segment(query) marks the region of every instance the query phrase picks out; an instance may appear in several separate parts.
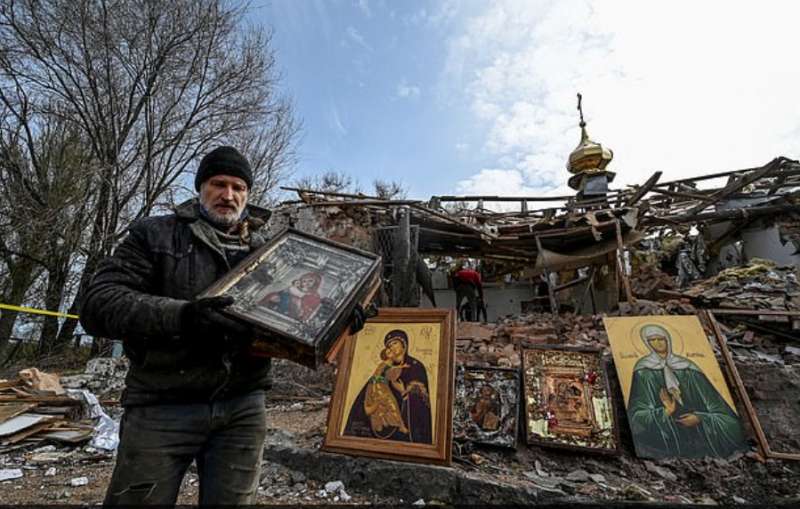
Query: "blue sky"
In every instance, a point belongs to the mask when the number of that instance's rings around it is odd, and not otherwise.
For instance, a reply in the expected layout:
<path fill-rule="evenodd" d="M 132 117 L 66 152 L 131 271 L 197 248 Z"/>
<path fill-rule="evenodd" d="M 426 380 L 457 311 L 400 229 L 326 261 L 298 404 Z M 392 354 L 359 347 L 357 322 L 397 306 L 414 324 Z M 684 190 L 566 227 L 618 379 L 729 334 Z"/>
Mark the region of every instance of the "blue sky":
<path fill-rule="evenodd" d="M 426 2 L 374 2 L 291 0 L 280 0 L 259 5 L 254 11 L 257 17 L 273 27 L 278 61 L 284 72 L 284 86 L 294 99 L 297 111 L 304 124 L 297 176 L 329 170 L 341 171 L 356 177 L 366 190 L 376 178 L 403 182 L 414 196 L 451 192 L 455 183 L 481 154 L 467 154 L 465 147 L 478 132 L 470 126 L 471 114 L 459 100 L 448 100 L 439 86 L 440 75 L 447 58 L 448 19 L 432 20 L 427 10 L 437 8 Z"/>
<path fill-rule="evenodd" d="M 568 194 L 564 161 L 579 140 L 575 94 L 582 91 L 590 136 L 615 150 L 616 187 L 644 181 L 657 169 L 668 179 L 760 165 L 780 154 L 797 158 L 800 151 L 800 103 L 795 96 L 800 84 L 800 68 L 795 63 L 795 21 L 800 18 L 799 2 L 602 2 L 591 0 L 422 1 L 418 0 L 254 0 L 251 18 L 272 27 L 278 62 L 284 73 L 283 86 L 292 97 L 304 126 L 296 177 L 334 169 L 352 175 L 368 190 L 375 178 L 402 181 L 415 199 L 436 194 Z"/>

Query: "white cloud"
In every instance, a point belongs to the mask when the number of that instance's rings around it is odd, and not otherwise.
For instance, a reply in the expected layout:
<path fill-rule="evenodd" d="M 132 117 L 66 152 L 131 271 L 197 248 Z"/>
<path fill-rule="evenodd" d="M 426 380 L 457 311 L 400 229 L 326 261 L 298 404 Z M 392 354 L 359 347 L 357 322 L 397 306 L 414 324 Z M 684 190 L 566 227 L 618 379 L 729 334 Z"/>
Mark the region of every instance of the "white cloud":
<path fill-rule="evenodd" d="M 370 51 L 373 51 L 373 48 L 368 44 L 363 36 L 356 28 L 352 26 L 348 26 L 346 29 L 346 33 L 349 39 L 356 43 L 358 45 Z"/>
<path fill-rule="evenodd" d="M 518 197 L 529 196 L 564 196 L 566 191 L 562 188 L 551 188 L 545 191 L 529 178 L 522 169 L 482 169 L 477 173 L 459 182 L 456 187 L 457 195 Z M 483 207 L 498 211 L 520 211 L 521 204 L 517 202 L 492 202 L 486 201 Z M 541 208 L 553 206 L 554 202 L 528 202 L 529 208 Z"/>
<path fill-rule="evenodd" d="M 419 97 L 421 93 L 421 90 L 419 86 L 407 83 L 408 82 L 404 79 L 396 86 L 396 93 L 398 97 L 403 98 L 407 98 L 411 99 Z"/>
<path fill-rule="evenodd" d="M 800 152 L 800 102 L 796 96 L 800 81 L 800 66 L 795 66 L 795 21 L 800 15 L 800 2 L 745 3 L 715 1 L 662 3 L 654 1 L 627 2 L 506 0 L 488 3 L 482 13 L 466 18 L 448 42 L 448 56 L 442 79 L 451 96 L 464 98 L 479 127 L 485 132 L 484 153 L 497 161 L 490 169 L 473 168 L 474 175 L 457 184 L 461 193 L 468 189 L 484 195 L 481 185 L 499 192 L 499 181 L 508 195 L 523 187 L 536 195 L 566 186 L 565 158 L 580 140 L 575 92 L 584 93 L 584 110 L 591 137 L 614 149 L 615 157 L 609 168 L 618 172 L 614 187 L 645 181 L 655 169 L 664 171 L 663 180 L 760 165 L 781 154 L 796 158 Z"/>

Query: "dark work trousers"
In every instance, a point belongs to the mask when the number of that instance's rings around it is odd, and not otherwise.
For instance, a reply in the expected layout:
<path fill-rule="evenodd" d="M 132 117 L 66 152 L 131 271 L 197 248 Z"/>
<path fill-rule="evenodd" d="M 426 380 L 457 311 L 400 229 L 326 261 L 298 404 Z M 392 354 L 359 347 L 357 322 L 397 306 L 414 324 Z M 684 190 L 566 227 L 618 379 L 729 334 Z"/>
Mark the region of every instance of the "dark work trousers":
<path fill-rule="evenodd" d="M 264 391 L 256 391 L 243 396 L 209 403 L 156 405 L 126 408 L 120 427 L 120 440 L 115 468 L 103 505 L 136 505 L 147 504 L 174 505 L 184 476 L 192 460 L 196 460 L 200 483 L 199 504 L 222 505 L 252 504 L 258 486 L 261 460 L 266 431 Z"/>
<path fill-rule="evenodd" d="M 475 285 L 467 281 L 458 281 L 454 283 L 453 288 L 456 292 L 456 311 L 460 320 L 475 322 L 479 322 L 482 312 L 484 321 L 486 321 L 486 308 L 481 297 L 481 293 Z M 466 310 L 462 309 L 461 302 L 466 299 Z"/>

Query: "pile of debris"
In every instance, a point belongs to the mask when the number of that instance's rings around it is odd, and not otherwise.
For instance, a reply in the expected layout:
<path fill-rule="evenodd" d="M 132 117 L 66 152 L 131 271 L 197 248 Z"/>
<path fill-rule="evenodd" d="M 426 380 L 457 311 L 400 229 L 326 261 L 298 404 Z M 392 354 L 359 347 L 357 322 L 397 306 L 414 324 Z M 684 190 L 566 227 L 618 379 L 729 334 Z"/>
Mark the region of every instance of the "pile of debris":
<path fill-rule="evenodd" d="M 562 345 L 592 347 L 604 347 L 609 344 L 602 322 L 603 315 L 587 315 L 565 314 L 557 316 L 547 313 L 531 313 L 499 320 L 497 324 L 485 324 L 473 322 L 459 322 L 457 331 L 456 350 L 458 363 L 472 366 L 518 368 L 521 362 L 520 349 L 538 345 Z"/>
<path fill-rule="evenodd" d="M 690 298 L 694 304 L 704 307 L 750 309 L 764 309 L 780 311 L 800 311 L 800 277 L 796 266 L 778 266 L 769 260 L 753 259 L 746 265 L 725 269 L 712 278 L 694 282 L 691 287 L 681 292 L 683 296 Z"/>
<path fill-rule="evenodd" d="M 39 444 L 46 441 L 67 444 L 80 444 L 91 440 L 94 447 L 111 450 L 116 447 L 118 425 L 103 410 L 94 394 L 86 390 L 64 390 L 57 375 L 42 372 L 35 368 L 20 370 L 17 378 L 12 380 L 0 380 L 0 453 Z"/>
<path fill-rule="evenodd" d="M 91 359 L 87 362 L 84 373 L 60 377 L 60 382 L 63 387 L 69 389 L 85 389 L 104 399 L 117 399 L 124 387 L 125 377 L 129 368 L 129 360 L 125 357 L 101 357 Z"/>
<path fill-rule="evenodd" d="M 630 277 L 631 290 L 636 297 L 651 300 L 657 300 L 661 297 L 659 291 L 664 290 L 668 291 L 677 289 L 678 285 L 675 277 L 668 274 L 660 269 L 658 265 L 654 263 L 641 263 L 635 266 Z"/>

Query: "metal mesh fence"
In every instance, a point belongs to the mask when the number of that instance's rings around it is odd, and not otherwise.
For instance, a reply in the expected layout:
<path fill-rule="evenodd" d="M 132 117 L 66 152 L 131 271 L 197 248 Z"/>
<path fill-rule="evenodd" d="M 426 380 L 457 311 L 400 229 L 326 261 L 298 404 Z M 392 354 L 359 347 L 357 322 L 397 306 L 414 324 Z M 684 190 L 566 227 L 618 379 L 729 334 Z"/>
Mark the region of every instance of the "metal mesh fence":
<path fill-rule="evenodd" d="M 373 239 L 375 251 L 382 256 L 385 277 L 389 275 L 394 264 L 394 256 L 396 241 L 396 237 L 399 227 L 397 226 L 378 227 L 374 232 Z M 413 225 L 410 228 L 410 245 L 412 257 L 416 255 L 418 246 L 419 230 L 419 226 Z"/>

